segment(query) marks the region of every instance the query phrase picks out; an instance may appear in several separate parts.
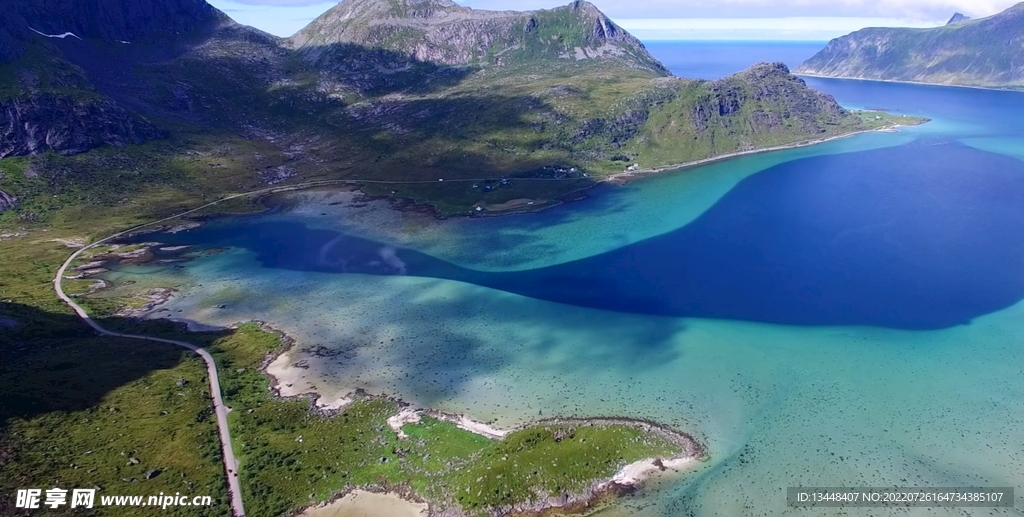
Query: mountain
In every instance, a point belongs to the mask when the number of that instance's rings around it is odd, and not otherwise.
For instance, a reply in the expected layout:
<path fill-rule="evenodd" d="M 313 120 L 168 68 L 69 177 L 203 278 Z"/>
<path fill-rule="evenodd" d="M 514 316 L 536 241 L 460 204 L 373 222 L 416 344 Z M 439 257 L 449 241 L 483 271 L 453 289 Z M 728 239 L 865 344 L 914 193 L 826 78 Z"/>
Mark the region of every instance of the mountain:
<path fill-rule="evenodd" d="M 922 29 L 910 28 L 867 28 L 830 41 L 824 48 L 801 65 L 795 72 L 802 74 L 823 76 L 920 82 L 942 84 L 997 87 L 1024 87 L 1024 2 L 995 15 L 973 20 L 960 15 L 954 16 L 946 26 Z"/>
<path fill-rule="evenodd" d="M 971 20 L 971 18 L 961 13 L 957 12 L 947 21 L 946 25 L 952 25 L 965 22 Z"/>
<path fill-rule="evenodd" d="M 642 43 L 613 22 L 589 2 L 578 0 L 566 6 L 541 11 L 501 12 L 474 10 L 447 0 L 346 0 L 322 15 L 291 38 L 292 44 L 306 53 L 319 57 L 335 46 L 353 45 L 384 50 L 417 61 L 443 65 L 484 66 L 499 64 L 532 63 L 539 59 L 557 59 L 574 61 L 603 59 L 616 61 L 616 65 L 649 71 L 653 75 L 668 75 L 667 70 L 647 52 Z"/>
<path fill-rule="evenodd" d="M 290 38 L 278 38 L 235 22 L 201 0 L 87 0 L 72 3 L 49 0 L 16 0 L 0 4 L 0 40 L 5 61 L 0 67 L 0 189 L 18 200 L 20 217 L 42 221 L 66 202 L 108 205 L 167 186 L 201 195 L 257 189 L 268 184 L 309 180 L 368 180 L 363 191 L 428 204 L 443 213 L 464 213 L 471 208 L 527 199 L 542 207 L 634 163 L 653 167 L 841 134 L 884 124 L 843 109 L 830 97 L 811 90 L 783 66 L 763 64 L 721 81 L 699 81 L 673 77 L 636 39 L 587 2 L 579 1 L 553 9 L 523 12 L 470 10 L 447 0 L 344 0 Z M 455 182 L 427 184 L 442 179 L 547 177 L 561 174 L 564 181 L 502 183 L 499 188 Z M 5 166 L 2 157 L 30 156 Z M 558 170 L 587 171 L 568 178 Z"/>
<path fill-rule="evenodd" d="M 171 46 L 187 34 L 227 22 L 228 18 L 202 0 L 162 0 L 143 2 L 126 2 L 118 0 L 78 0 L 71 2 L 56 0 L 6 0 L 0 8 L 0 68 L 4 73 L 0 74 L 0 157 L 39 153 L 51 150 L 66 154 L 76 154 L 105 145 L 121 147 L 162 137 L 163 131 L 97 90 L 84 69 L 74 63 L 74 56 L 88 55 L 91 48 L 99 55 L 98 47 L 111 46 Z"/>

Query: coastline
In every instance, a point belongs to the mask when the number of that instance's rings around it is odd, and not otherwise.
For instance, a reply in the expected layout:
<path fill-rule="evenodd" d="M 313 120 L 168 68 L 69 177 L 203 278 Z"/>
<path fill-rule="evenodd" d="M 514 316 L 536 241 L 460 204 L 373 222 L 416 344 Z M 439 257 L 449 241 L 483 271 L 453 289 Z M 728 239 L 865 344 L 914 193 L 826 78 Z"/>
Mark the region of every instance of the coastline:
<path fill-rule="evenodd" d="M 517 511 L 526 514 L 542 514 L 553 509 L 565 509 L 576 508 L 578 512 L 592 509 L 592 505 L 604 498 L 632 492 L 652 477 L 667 471 L 678 471 L 705 457 L 703 449 L 688 435 L 677 433 L 692 442 L 692 448 L 684 449 L 689 453 L 670 458 L 649 458 L 623 466 L 611 477 L 596 481 L 589 489 L 579 494 L 572 494 L 527 505 Z M 681 164 L 669 165 L 651 169 L 621 173 L 599 179 L 594 185 L 604 182 L 628 181 L 641 175 L 686 169 L 739 156 L 814 145 L 863 133 L 892 130 L 893 125 L 888 127 L 857 131 L 820 139 L 772 147 L 736 152 Z M 329 416 L 336 414 L 355 399 L 346 396 L 320 404 L 321 396 L 315 392 L 291 394 L 282 393 L 280 376 L 268 371 L 268 366 L 284 352 L 296 344 L 294 340 L 282 332 L 275 330 L 261 322 L 261 328 L 274 332 L 281 337 L 283 346 L 281 350 L 266 357 L 260 369 L 269 379 L 271 388 L 276 396 L 284 398 L 302 398 L 309 401 L 311 410 Z M 438 419 L 446 419 L 466 430 L 493 439 L 499 439 L 511 431 L 492 428 L 465 415 L 451 415 L 438 412 L 424 413 Z M 644 422 L 610 418 L 596 418 L 571 421 L 588 423 L 611 422 L 622 424 L 634 422 L 638 425 L 650 425 Z M 329 187 L 336 185 L 352 185 L 348 180 L 336 183 L 284 188 L 292 191 L 304 188 Z M 199 226 L 203 222 L 192 222 L 174 227 L 184 229 Z M 257 200 L 279 191 L 256 193 Z M 550 420 L 530 423 L 523 426 L 543 425 Z M 166 301 L 165 299 L 153 305 L 150 310 Z M 289 369 L 291 365 L 285 365 L 281 371 Z M 401 404 L 401 400 L 388 398 Z M 161 246 L 153 243 L 153 249 Z"/>
<path fill-rule="evenodd" d="M 1017 92 L 1024 92 L 1024 85 L 1018 86 L 985 86 L 954 84 L 927 82 L 885 79 L 845 76 L 834 76 L 800 72 L 794 72 L 794 75 L 801 77 L 808 77 L 826 79 L 836 79 L 875 82 L 916 85 L 973 89 L 994 91 Z"/>
<path fill-rule="evenodd" d="M 604 183 L 622 185 L 640 177 L 667 172 L 680 171 L 748 155 L 802 148 L 873 132 L 895 132 L 905 124 L 891 124 L 886 126 L 843 133 L 827 137 L 762 148 L 757 148 L 718 155 L 693 161 L 663 165 L 631 171 L 622 171 L 603 176 L 594 176 L 592 183 L 566 192 L 549 200 L 542 200 L 541 204 L 518 206 L 511 210 L 488 211 L 478 212 L 474 210 L 453 214 L 446 214 L 433 204 L 408 198 L 398 198 L 364 193 L 363 186 L 367 184 L 434 184 L 434 181 L 389 181 L 352 179 L 316 180 L 288 185 L 275 186 L 242 193 L 227 195 L 220 199 L 166 218 L 137 226 L 108 237 L 110 239 L 163 231 L 173 233 L 189 230 L 203 226 L 208 220 L 227 215 L 241 215 L 236 213 L 223 214 L 219 213 L 201 214 L 188 218 L 189 215 L 231 200 L 252 195 L 254 205 L 260 207 L 244 214 L 249 215 L 264 213 L 275 208 L 266 204 L 265 200 L 276 195 L 307 190 L 343 188 L 362 195 L 360 202 L 386 201 L 391 209 L 401 212 L 418 213 L 442 220 L 454 217 L 498 217 L 514 215 L 537 213 L 575 202 L 587 199 L 586 191 Z M 485 182 L 486 178 L 447 179 L 448 183 Z M 516 178 L 516 181 L 565 181 L 565 179 L 545 178 Z M 156 226 L 160 223 L 168 222 L 184 217 L 186 221 L 170 225 Z"/>
<path fill-rule="evenodd" d="M 410 439 L 402 430 L 402 425 L 419 423 L 424 416 L 450 423 L 463 430 L 494 440 L 500 440 L 517 431 L 548 425 L 566 425 L 596 427 L 623 426 L 654 434 L 678 446 L 681 452 L 672 456 L 644 458 L 622 466 L 611 476 L 594 480 L 587 489 L 577 493 L 569 493 L 517 504 L 511 508 L 493 509 L 489 514 L 496 517 L 510 513 L 522 516 L 542 516 L 554 511 L 564 514 L 586 514 L 594 510 L 597 505 L 637 491 L 649 481 L 664 474 L 679 473 L 708 459 L 707 449 L 691 435 L 650 420 L 610 416 L 601 416 L 585 418 L 563 418 L 557 417 L 528 421 L 509 429 L 501 429 L 473 419 L 466 414 L 450 413 L 428 408 L 416 408 L 399 398 L 382 395 L 369 394 L 360 389 L 325 404 L 320 404 L 321 395 L 314 391 L 292 394 L 281 394 L 281 380 L 268 370 L 269 366 L 298 344 L 296 340 L 265 322 L 259 320 L 248 322 L 257 324 L 261 330 L 278 336 L 282 346 L 263 357 L 259 370 L 267 379 L 270 391 L 281 400 L 303 400 L 309 403 L 309 410 L 327 418 L 336 417 L 350 404 L 360 400 L 386 400 L 397 404 L 400 410 L 387 420 L 388 427 L 395 432 L 400 440 Z M 301 516 L 311 509 L 328 507 L 357 492 L 394 495 L 411 504 L 427 504 L 427 516 L 468 517 L 460 508 L 437 508 L 406 485 L 388 486 L 369 485 L 347 487 L 326 501 L 298 509 L 293 515 Z"/>
<path fill-rule="evenodd" d="M 851 137 L 862 134 L 877 132 L 894 132 L 905 126 L 898 124 L 856 131 L 813 140 L 764 148 L 759 148 L 725 154 L 693 161 L 630 171 L 615 173 L 601 179 L 600 182 L 607 182 L 619 185 L 624 184 L 641 177 L 668 172 L 685 170 L 743 156 L 807 147 Z"/>

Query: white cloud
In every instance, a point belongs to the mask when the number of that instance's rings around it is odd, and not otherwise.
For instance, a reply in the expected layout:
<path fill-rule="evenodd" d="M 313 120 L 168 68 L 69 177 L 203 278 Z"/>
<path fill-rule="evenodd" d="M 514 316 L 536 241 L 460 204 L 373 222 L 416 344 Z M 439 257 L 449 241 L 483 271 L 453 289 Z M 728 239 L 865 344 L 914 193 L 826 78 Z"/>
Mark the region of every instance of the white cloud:
<path fill-rule="evenodd" d="M 712 0 L 646 0 L 639 2 L 632 0 L 591 0 L 603 11 L 615 20 L 634 18 L 727 18 L 840 17 L 906 18 L 918 20 L 948 19 L 955 11 L 975 17 L 988 16 L 1014 5 L 1018 0 Z M 475 8 L 500 10 L 549 8 L 569 3 L 561 0 L 455 0 L 462 4 Z"/>
<path fill-rule="evenodd" d="M 833 17 L 790 17 L 786 18 L 750 18 L 628 19 L 618 20 L 621 26 L 643 40 L 796 40 L 823 41 L 844 35 L 865 27 L 930 27 L 940 25 L 946 20 L 923 21 L 910 19 Z"/>

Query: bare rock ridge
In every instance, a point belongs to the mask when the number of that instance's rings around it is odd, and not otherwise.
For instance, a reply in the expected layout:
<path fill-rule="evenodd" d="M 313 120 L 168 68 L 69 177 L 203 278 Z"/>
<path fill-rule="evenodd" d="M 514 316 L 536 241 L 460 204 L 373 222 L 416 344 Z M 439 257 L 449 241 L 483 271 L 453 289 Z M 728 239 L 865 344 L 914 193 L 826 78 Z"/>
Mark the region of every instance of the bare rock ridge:
<path fill-rule="evenodd" d="M 971 19 L 958 13 L 944 26 L 926 29 L 908 28 L 866 28 L 830 41 L 824 48 L 801 65 L 795 72 L 802 74 L 836 77 L 905 81 L 958 85 L 1000 87 L 1024 87 L 1024 3 L 1020 3 L 1002 12 L 985 18 Z"/>
<path fill-rule="evenodd" d="M 957 12 L 950 18 L 946 24 L 947 26 L 965 22 L 971 20 L 971 18 L 961 13 Z"/>
<path fill-rule="evenodd" d="M 0 158 L 15 155 L 39 154 L 51 150 L 66 154 L 77 154 L 104 145 L 122 147 L 160 137 L 162 132 L 144 120 L 131 115 L 127 110 L 108 99 L 99 99 L 84 101 L 71 97 L 43 94 L 0 101 Z"/>
<path fill-rule="evenodd" d="M 579 59 L 614 59 L 627 66 L 649 70 L 659 75 L 668 75 L 667 70 L 647 52 L 642 43 L 613 22 L 589 2 L 578 0 L 562 7 L 538 11 L 483 11 L 460 6 L 449 0 L 345 0 L 315 20 L 290 39 L 294 47 L 318 57 L 330 51 L 331 46 L 348 44 L 381 49 L 419 61 L 449 66 L 507 64 L 544 58 Z"/>

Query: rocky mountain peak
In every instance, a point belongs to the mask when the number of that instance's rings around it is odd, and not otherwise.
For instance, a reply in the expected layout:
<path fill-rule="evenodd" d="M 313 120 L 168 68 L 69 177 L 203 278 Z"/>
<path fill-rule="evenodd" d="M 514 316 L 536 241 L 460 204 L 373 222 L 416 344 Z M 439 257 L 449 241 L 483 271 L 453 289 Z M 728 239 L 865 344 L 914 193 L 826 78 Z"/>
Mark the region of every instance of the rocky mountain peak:
<path fill-rule="evenodd" d="M 781 62 L 759 62 L 738 74 L 756 78 L 779 77 L 784 77 L 788 78 L 791 76 L 789 67 Z"/>
<path fill-rule="evenodd" d="M 332 53 L 342 53 L 350 64 L 352 47 L 385 53 L 393 66 L 399 66 L 403 56 L 416 61 L 448 66 L 511 64 L 555 59 L 561 62 L 593 62 L 600 59 L 617 60 L 632 68 L 646 69 L 658 75 L 668 75 L 664 67 L 648 54 L 642 43 L 614 23 L 591 3 L 579 0 L 558 8 L 535 11 L 484 11 L 461 6 L 449 0 L 344 0 L 292 37 L 291 42 L 311 59 L 320 63 Z"/>
<path fill-rule="evenodd" d="M 957 12 L 950 18 L 946 25 L 952 25 L 965 22 L 971 20 L 971 18 L 961 13 Z"/>
<path fill-rule="evenodd" d="M 832 40 L 820 51 L 798 67 L 798 73 L 823 76 L 906 81 L 977 86 L 1019 86 L 1024 84 L 1024 69 L 1017 65 L 1024 48 L 1024 1 L 997 14 L 972 20 L 959 13 L 953 16 L 945 26 L 930 28 L 865 28 Z"/>

